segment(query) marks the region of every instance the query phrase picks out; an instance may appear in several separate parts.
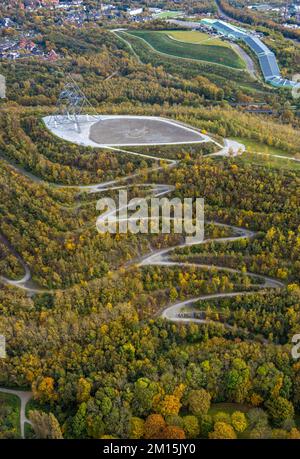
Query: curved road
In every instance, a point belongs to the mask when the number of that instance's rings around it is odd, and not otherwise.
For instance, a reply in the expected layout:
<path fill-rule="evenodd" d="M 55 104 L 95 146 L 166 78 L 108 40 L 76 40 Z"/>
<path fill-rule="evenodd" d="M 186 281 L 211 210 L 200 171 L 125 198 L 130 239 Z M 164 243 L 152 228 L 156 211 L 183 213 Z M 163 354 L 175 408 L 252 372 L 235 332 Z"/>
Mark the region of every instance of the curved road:
<path fill-rule="evenodd" d="M 58 188 L 71 188 L 90 193 L 95 193 L 126 188 L 130 186 L 148 188 L 153 192 L 152 197 L 159 197 L 171 191 L 174 188 L 167 184 L 157 184 L 147 183 L 127 185 L 118 185 L 127 181 L 142 174 L 142 173 L 133 174 L 123 178 L 91 185 L 63 185 L 50 183 L 45 181 L 38 177 L 28 173 L 21 167 L 11 163 L 11 167 L 18 172 L 25 175 L 31 180 L 40 183 L 52 185 Z M 6 284 L 14 286 L 27 291 L 32 294 L 39 293 L 49 293 L 54 291 L 45 288 L 41 288 L 34 283 L 31 279 L 31 274 L 30 269 L 23 259 L 14 249 L 4 236 L 0 235 L 2 241 L 16 257 L 23 267 L 25 274 L 21 279 L 16 280 L 12 280 L 4 276 L 0 276 L 0 281 Z M 217 152 L 206 156 L 234 156 L 240 154 L 245 151 L 245 146 L 235 141 L 227 139 L 224 140 L 224 146 L 214 140 L 207 135 L 202 135 L 206 142 L 210 141 L 216 145 L 221 149 Z M 136 155 L 153 159 L 158 162 L 163 161 L 167 163 L 167 167 L 172 168 L 178 164 L 177 160 L 164 158 L 156 156 L 152 156 L 111 147 L 110 149 L 123 153 Z M 159 170 L 164 167 L 159 165 L 150 169 L 149 171 Z M 7 161 L 7 158 L 2 158 Z"/>
<path fill-rule="evenodd" d="M 243 48 L 236 43 L 231 43 L 231 46 L 235 51 L 241 58 L 245 63 L 248 73 L 255 79 L 257 79 L 255 64 L 251 57 L 246 52 Z"/>
<path fill-rule="evenodd" d="M 232 292 L 210 295 L 205 295 L 189 299 L 183 302 L 178 302 L 165 308 L 161 315 L 166 319 L 176 322 L 184 322 L 207 323 L 211 321 L 194 317 L 194 313 L 199 312 L 190 307 L 192 304 L 202 299 L 226 297 L 230 297 L 250 294 L 251 292 Z M 218 269 L 235 273 L 240 273 L 240 271 L 230 268 L 194 263 L 188 263 L 173 261 L 169 258 L 170 253 L 179 248 L 185 247 L 186 243 L 174 247 L 156 251 L 142 257 L 136 262 L 138 266 L 154 265 L 167 266 L 191 266 L 204 267 L 210 269 Z M 45 289 L 40 289 L 32 285 L 30 269 L 20 256 L 6 239 L 2 235 L 1 239 L 17 258 L 24 268 L 24 276 L 18 280 L 11 280 L 1 275 L 0 280 L 5 283 L 29 291 L 31 294 L 50 291 Z M 229 139 L 225 139 L 223 146 L 208 137 L 206 138 L 218 145 L 220 149 L 217 153 L 213 153 L 207 156 L 235 156 L 241 154 L 245 151 L 245 146 Z M 235 235 L 230 237 L 223 238 L 209 239 L 195 242 L 194 244 L 202 244 L 207 243 L 213 240 L 219 243 L 254 237 L 255 233 L 249 230 L 223 224 L 216 222 L 212 222 L 217 225 L 230 228 L 234 231 Z M 125 188 L 128 186 L 119 184 L 126 181 L 139 174 L 133 174 L 135 175 L 103 183 L 85 186 L 73 187 L 90 192 L 96 192 L 115 189 Z M 25 438 L 24 427 L 25 422 L 30 422 L 26 417 L 25 410 L 28 400 L 32 397 L 32 393 L 8 389 L 4 388 L 0 388 L 0 392 L 17 395 L 21 401 L 20 419 L 21 433 L 22 438 Z M 264 276 L 251 273 L 245 273 L 243 274 L 253 278 L 258 278 L 264 282 L 259 286 L 265 289 L 274 288 L 281 288 L 283 284 L 274 279 Z M 175 188 L 167 184 L 137 184 L 137 186 L 149 187 L 155 196 L 161 196 L 168 193 Z M 179 163 L 175 160 L 167 160 L 168 167 L 174 167 Z M 189 317 L 182 317 L 182 308 L 186 309 L 188 306 L 189 312 Z M 42 180 L 30 174 L 30 179 L 43 182 Z M 15 165 L 11 166 L 23 174 L 23 170 Z M 154 157 L 156 161 L 165 161 L 164 158 Z M 231 328 L 230 324 L 223 324 L 227 327 Z M 127 153 L 128 155 L 128 151 L 116 149 Z M 62 184 L 57 186 L 65 188 Z M 159 169 L 160 165 L 155 168 Z"/>
<path fill-rule="evenodd" d="M 120 183 L 125 182 L 141 174 L 134 174 L 123 178 L 91 185 L 87 185 L 71 186 L 73 188 L 93 193 L 111 190 L 126 189 L 131 186 L 145 188 L 149 187 L 152 193 L 151 197 L 157 197 L 165 195 L 175 188 L 167 184 L 159 184 L 147 183 L 127 185 L 117 185 Z M 239 271 L 231 268 L 221 267 L 210 265 L 186 263 L 181 263 L 170 260 L 167 255 L 178 248 L 186 247 L 186 243 L 178 246 L 161 250 L 156 252 L 152 252 L 145 256 L 141 257 L 137 263 L 141 266 L 150 264 L 154 265 L 173 266 L 177 265 L 182 266 L 196 266 L 206 268 L 217 269 L 234 273 L 239 273 Z M 26 290 L 33 294 L 40 293 L 51 292 L 52 290 L 39 288 L 33 284 L 29 267 L 6 239 L 0 235 L 1 239 L 12 252 L 23 266 L 25 274 L 20 280 L 12 280 L 0 275 L 0 280 L 4 283 Z M 225 138 L 223 146 L 208 136 L 205 136 L 206 141 L 210 141 L 219 146 L 220 150 L 214 153 L 207 155 L 212 157 L 219 156 L 234 156 L 242 154 L 245 150 L 245 146 L 235 141 Z M 230 237 L 214 239 L 214 241 L 219 243 L 233 241 L 243 238 L 250 238 L 254 236 L 254 233 L 248 230 L 215 222 L 211 222 L 217 225 L 230 228 L 238 235 Z M 275 288 L 282 287 L 283 284 L 268 277 L 251 273 L 245 273 L 245 275 L 261 279 L 264 283 L 263 286 L 267 288 Z M 167 166 L 171 168 L 177 165 L 178 161 L 170 159 L 166 160 L 161 157 L 150 157 L 157 161 L 168 161 Z M 198 241 L 193 244 L 203 244 L 213 241 L 209 239 L 202 241 Z M 30 174 L 30 178 L 45 183 L 43 180 Z M 23 169 L 13 164 L 13 167 L 21 173 L 23 173 Z M 100 221 L 107 217 L 107 213 L 101 215 L 97 220 Z M 132 153 L 122 149 L 114 148 L 116 150 L 127 154 Z M 61 188 L 68 188 L 69 186 L 63 185 L 55 185 Z M 146 155 L 133 152 L 145 158 Z M 154 168 L 154 170 L 161 169 L 161 165 Z M 110 215 L 114 214 L 111 211 Z"/>

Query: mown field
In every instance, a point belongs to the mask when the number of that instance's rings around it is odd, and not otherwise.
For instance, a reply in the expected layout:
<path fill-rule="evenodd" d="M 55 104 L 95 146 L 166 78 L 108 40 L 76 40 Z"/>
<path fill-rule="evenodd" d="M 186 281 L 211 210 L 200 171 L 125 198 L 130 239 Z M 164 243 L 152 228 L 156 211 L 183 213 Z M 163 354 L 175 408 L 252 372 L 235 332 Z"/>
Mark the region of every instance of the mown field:
<path fill-rule="evenodd" d="M 182 15 L 182 12 L 180 11 L 162 11 L 162 12 L 157 14 L 155 17 L 159 19 L 163 19 L 174 18 L 178 17 Z"/>
<path fill-rule="evenodd" d="M 130 31 L 129 33 L 144 40 L 158 52 L 166 54 L 180 58 L 184 58 L 210 62 L 223 65 L 237 69 L 244 69 L 245 65 L 241 58 L 226 44 L 222 42 L 214 44 L 207 43 L 201 44 L 177 41 L 169 37 L 169 31 Z"/>
<path fill-rule="evenodd" d="M 300 171 L 300 163 L 292 160 L 287 157 L 286 159 L 280 158 L 270 155 L 264 155 L 259 153 L 251 152 L 245 155 L 238 160 L 244 164 L 249 163 L 264 167 L 274 168 L 276 169 L 285 170 Z"/>
<path fill-rule="evenodd" d="M 226 47 L 231 49 L 230 43 L 222 40 L 211 35 L 203 32 L 195 31 L 183 31 L 171 31 L 165 32 L 170 38 L 180 42 L 190 43 L 197 44 L 203 44 L 219 46 Z"/>
<path fill-rule="evenodd" d="M 201 60 L 192 60 L 176 58 L 175 56 L 159 53 L 144 40 L 137 36 L 127 32 L 121 31 L 114 34 L 120 38 L 120 42 L 126 43 L 128 51 L 136 57 L 141 62 L 145 64 L 150 64 L 156 67 L 161 67 L 168 73 L 182 77 L 189 80 L 196 78 L 200 75 L 208 79 L 211 83 L 215 84 L 228 94 L 232 93 L 234 87 L 241 87 L 244 93 L 250 96 L 255 96 L 259 101 L 262 96 L 264 88 L 258 81 L 253 81 L 247 71 L 219 65 L 212 62 Z"/>
<path fill-rule="evenodd" d="M 239 137 L 235 137 L 235 140 L 244 144 L 245 144 L 247 151 L 251 153 L 257 153 L 269 155 L 280 155 L 289 157 L 294 156 L 287 151 L 284 150 L 273 146 L 270 146 L 264 143 L 261 143 L 257 141 Z"/>

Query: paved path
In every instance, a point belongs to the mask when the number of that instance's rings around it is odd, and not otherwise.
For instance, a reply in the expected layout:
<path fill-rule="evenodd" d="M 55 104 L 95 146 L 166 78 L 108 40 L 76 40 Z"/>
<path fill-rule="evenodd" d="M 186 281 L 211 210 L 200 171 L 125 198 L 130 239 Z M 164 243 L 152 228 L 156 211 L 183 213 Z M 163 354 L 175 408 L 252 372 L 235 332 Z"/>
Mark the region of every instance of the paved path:
<path fill-rule="evenodd" d="M 237 21 L 233 18 L 229 16 L 221 9 L 220 5 L 219 5 L 217 0 L 215 0 L 215 1 L 217 7 L 218 13 L 221 18 L 226 20 L 228 21 L 235 22 L 239 22 Z"/>
<path fill-rule="evenodd" d="M 128 29 L 121 28 L 112 30 L 111 31 L 119 40 L 123 41 L 130 50 L 135 57 L 138 63 L 141 64 L 142 64 L 141 60 L 139 56 L 133 48 L 132 45 L 119 34 L 116 32 L 124 32 Z"/>
<path fill-rule="evenodd" d="M 71 188 L 90 193 L 97 193 L 112 190 L 127 188 L 131 186 L 135 187 L 142 187 L 151 191 L 151 197 L 159 197 L 164 195 L 173 190 L 173 187 L 167 184 L 158 184 L 146 183 L 126 185 L 126 182 L 142 174 L 143 173 L 137 173 L 123 178 L 91 185 L 80 185 L 74 186 L 54 184 L 49 183 L 31 174 L 26 173 L 27 178 L 34 181 L 55 186 L 57 188 Z M 14 286 L 33 294 L 40 293 L 50 293 L 54 291 L 37 286 L 32 280 L 30 269 L 26 263 L 10 244 L 4 236 L 2 236 L 2 241 L 15 255 L 24 268 L 25 274 L 21 279 L 16 280 L 12 280 L 4 276 L 0 276 L 0 281 L 6 284 Z M 217 152 L 206 156 L 234 156 L 240 154 L 244 151 L 245 147 L 237 142 L 229 139 L 224 139 L 224 146 L 219 143 L 206 134 L 201 134 L 202 139 L 197 143 L 212 142 L 221 149 Z M 166 159 L 162 157 L 147 155 L 142 153 L 134 152 L 113 147 L 105 147 L 121 153 L 130 154 L 154 160 L 159 163 L 162 161 L 166 163 L 166 167 L 173 168 L 178 164 L 178 161 L 173 159 Z M 10 166 L 22 174 L 25 172 L 24 169 L 14 164 Z M 159 164 L 151 169 L 153 171 L 163 169 Z M 183 123 L 173 123 L 178 124 L 182 124 L 187 129 L 196 130 Z M 98 225 L 104 218 L 106 214 L 98 218 Z M 169 120 L 170 124 L 174 121 Z M 98 147 L 104 147 L 99 144 Z M 124 186 L 119 184 L 125 183 Z"/>
<path fill-rule="evenodd" d="M 286 156 L 282 155 L 266 153 L 258 152 L 253 153 L 255 154 L 265 156 L 278 158 L 282 159 L 287 160 L 298 162 L 300 162 L 300 158 Z"/>
<path fill-rule="evenodd" d="M 229 292 L 200 296 L 170 305 L 161 313 L 163 318 L 176 322 L 184 322 L 207 323 L 211 321 L 194 317 L 194 312 L 200 312 L 192 308 L 193 303 L 210 298 L 231 297 L 239 295 L 246 295 L 252 292 Z M 152 251 L 148 254 L 140 258 L 136 263 L 140 266 L 152 265 L 169 266 L 192 266 L 200 268 L 213 269 L 217 269 L 234 273 L 239 273 L 239 271 L 234 269 L 220 266 L 220 267 L 195 263 L 188 263 L 174 261 L 170 258 L 170 254 L 179 248 L 186 247 L 186 243 L 171 248 L 167 248 L 162 250 Z M 51 292 L 51 290 L 41 289 L 32 286 L 30 269 L 6 239 L 3 235 L 1 239 L 18 259 L 24 268 L 24 276 L 16 282 L 2 276 L 0 279 L 3 282 L 28 291 L 33 294 L 39 292 Z M 223 145 L 205 135 L 206 140 L 213 142 L 220 148 L 217 153 L 213 153 L 207 156 L 235 156 L 241 154 L 245 151 L 245 146 L 235 141 L 226 138 Z M 139 174 L 135 174 L 124 178 L 98 184 L 74 187 L 84 191 L 95 192 L 120 189 L 129 187 L 126 182 Z M 235 227 L 216 222 L 212 222 L 216 225 L 229 228 L 236 234 L 230 237 L 203 240 L 194 242 L 194 244 L 204 244 L 213 241 L 217 243 L 225 243 L 246 238 L 247 239 L 254 237 L 255 233 L 249 230 Z M 25 414 L 25 410 L 28 400 L 32 397 L 32 393 L 2 388 L 0 388 L 0 392 L 17 395 L 21 399 L 20 418 L 21 437 L 25 438 L 25 422 L 30 423 Z M 142 187 L 148 187 L 152 196 L 163 196 L 171 191 L 175 188 L 167 184 L 142 184 L 129 185 L 129 186 Z M 263 289 L 280 288 L 284 285 L 276 280 L 265 276 L 252 273 L 240 273 L 253 278 L 259 278 L 263 283 L 259 286 Z M 169 168 L 175 167 L 179 162 L 175 160 L 165 160 L 164 158 L 152 157 L 157 161 L 164 161 Z M 186 310 L 189 307 L 189 317 L 182 317 L 182 309 Z M 29 179 L 46 183 L 30 174 Z M 13 167 L 23 174 L 23 170 L 15 165 Z M 116 149 L 119 151 L 128 154 L 127 150 Z M 225 324 L 226 327 L 231 328 L 231 325 Z M 62 188 L 67 188 L 62 185 L 57 185 Z M 133 153 L 142 156 L 147 156 L 142 154 Z M 157 170 L 162 166 L 156 166 Z"/>
<path fill-rule="evenodd" d="M 224 139 L 224 146 L 221 146 L 221 149 L 218 151 L 207 156 L 224 156 L 222 157 L 236 156 L 240 155 L 245 152 L 246 146 L 236 141 L 228 139 Z M 220 145 L 216 143 L 215 141 L 216 145 Z"/>
<path fill-rule="evenodd" d="M 0 388 L 0 392 L 9 394 L 17 396 L 20 400 L 21 401 L 20 412 L 20 426 L 21 436 L 24 440 L 25 436 L 25 424 L 26 422 L 30 424 L 31 424 L 30 420 L 26 418 L 25 410 L 26 412 L 26 406 L 28 402 L 32 397 L 32 392 L 27 391 L 11 390 L 13 389 Z"/>
<path fill-rule="evenodd" d="M 193 245 L 207 244 L 211 242 L 218 243 L 225 243 L 238 241 L 242 239 L 251 239 L 255 236 L 255 232 L 234 226 L 213 222 L 207 222 L 232 230 L 234 234 L 233 236 L 211 239 L 206 239 L 189 244 L 185 243 L 169 248 L 156 251 L 144 257 L 139 264 L 140 266 L 155 265 L 173 267 L 171 266 L 192 267 L 202 269 L 209 269 L 228 272 L 229 273 L 238 273 L 253 279 L 255 288 L 255 294 L 259 288 L 261 293 L 270 289 L 279 289 L 284 287 L 283 283 L 275 279 L 259 274 L 247 272 L 242 272 L 236 269 L 208 264 L 175 261 L 170 258 L 170 254 L 178 249 Z M 197 302 L 202 300 L 226 297 L 230 297 L 253 294 L 253 291 L 248 292 L 227 292 L 208 295 L 203 295 L 169 305 L 162 313 L 162 317 L 177 322 L 185 322 L 206 323 L 211 322 L 210 320 L 194 318 L 193 314 L 198 311 L 191 306 Z M 182 317 L 182 309 L 186 310 L 188 305 L 188 313 L 189 317 Z M 254 280 L 259 280 L 261 284 L 256 284 Z"/>
<path fill-rule="evenodd" d="M 173 191 L 174 187 L 167 184 L 161 184 L 145 183 L 128 185 L 126 182 L 139 175 L 138 173 L 127 177 L 97 184 L 72 186 L 80 190 L 91 193 L 97 193 L 106 191 L 126 189 L 132 186 L 147 189 L 152 193 L 149 197 L 159 197 Z M 189 244 L 185 243 L 175 247 L 158 250 L 140 258 L 137 263 L 140 266 L 152 265 L 171 266 L 194 267 L 224 271 L 231 273 L 240 273 L 239 270 L 222 266 L 218 266 L 206 264 L 183 262 L 178 262 L 170 259 L 170 254 L 179 248 L 182 248 Z M 13 281 L 2 276 L 0 279 L 4 282 L 26 290 L 32 293 L 43 292 L 47 292 L 47 289 L 40 289 L 32 285 L 31 278 L 30 269 L 10 245 L 6 239 L 1 238 L 17 257 L 24 268 L 25 273 L 22 279 Z M 203 141 L 215 143 L 219 147 L 218 151 L 207 156 L 215 157 L 219 156 L 223 157 L 236 156 L 242 154 L 245 150 L 245 146 L 233 140 L 228 139 L 224 139 L 224 145 L 222 145 L 207 135 L 203 135 Z M 229 228 L 236 234 L 234 236 L 223 238 L 217 238 L 213 240 L 216 243 L 223 243 L 252 238 L 256 234 L 249 230 L 228 225 L 212 222 L 217 225 Z M 190 305 L 206 297 L 198 297 L 168 306 L 162 317 L 177 321 L 181 320 L 178 315 L 182 306 Z M 251 273 L 241 273 L 253 279 L 259 279 L 261 283 L 260 287 L 266 289 L 275 289 L 283 287 L 282 283 L 276 280 L 259 274 Z M 110 147 L 111 149 L 127 154 L 131 153 L 138 156 L 150 158 L 158 162 L 164 160 L 169 168 L 174 167 L 178 164 L 178 161 L 144 154 L 135 152 L 131 152 L 118 148 Z M 124 209 L 111 210 L 100 215 L 97 221 L 97 227 L 103 223 L 108 216 L 113 217 L 117 211 Z M 230 296 L 236 296 L 233 292 L 214 295 L 214 298 Z M 194 241 L 194 244 L 205 244 L 211 242 L 212 239 Z M 193 321 L 199 323 L 199 319 L 191 317 L 183 320 L 187 322 Z M 162 168 L 158 165 L 153 168 L 155 170 Z M 63 184 L 58 187 L 65 188 Z"/>
<path fill-rule="evenodd" d="M 231 46 L 241 58 L 241 59 L 245 62 L 248 73 L 255 79 L 257 79 L 255 66 L 254 62 L 251 57 L 247 54 L 243 48 L 236 43 L 231 43 Z"/>

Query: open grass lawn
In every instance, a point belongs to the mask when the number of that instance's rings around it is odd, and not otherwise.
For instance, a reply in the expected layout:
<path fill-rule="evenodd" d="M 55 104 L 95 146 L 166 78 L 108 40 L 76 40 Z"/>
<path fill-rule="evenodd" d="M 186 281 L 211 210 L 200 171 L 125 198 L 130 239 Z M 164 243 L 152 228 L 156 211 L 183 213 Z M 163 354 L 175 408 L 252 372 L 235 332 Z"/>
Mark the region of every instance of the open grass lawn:
<path fill-rule="evenodd" d="M 291 160 L 287 157 L 287 159 L 277 158 L 271 155 L 267 156 L 262 155 L 255 153 L 245 153 L 242 157 L 238 158 L 239 162 L 246 164 L 246 163 L 266 167 L 284 170 L 300 171 L 300 162 L 298 162 Z"/>
<path fill-rule="evenodd" d="M 0 393 L 0 438 L 20 438 L 20 401 L 18 397 L 14 395 L 4 393 Z"/>
<path fill-rule="evenodd" d="M 169 31 L 130 31 L 129 33 L 144 40 L 157 51 L 168 55 L 180 58 L 185 58 L 210 62 L 220 64 L 237 69 L 244 69 L 245 65 L 242 59 L 228 45 L 220 40 L 218 40 L 218 43 L 212 44 L 210 42 L 201 44 L 193 43 L 188 43 L 184 41 L 178 41 L 175 39 L 169 37 Z"/>
<path fill-rule="evenodd" d="M 142 63 L 147 64 L 149 63 L 155 67 L 163 67 L 166 72 L 173 75 L 177 75 L 186 79 L 190 79 L 194 78 L 200 74 L 207 78 L 220 87 L 228 81 L 235 82 L 239 87 L 243 86 L 243 91 L 254 96 L 259 100 L 263 94 L 261 88 L 260 83 L 256 81 L 251 81 L 250 75 L 245 71 L 229 67 L 225 67 L 203 60 L 195 60 L 181 59 L 171 55 L 161 53 L 147 43 L 147 41 L 142 39 L 133 33 L 124 32 L 126 31 L 114 32 L 121 40 L 127 44 L 129 52 L 133 53 Z M 175 43 L 175 40 L 169 39 Z"/>
<path fill-rule="evenodd" d="M 182 15 L 182 11 L 163 11 L 154 16 L 156 17 L 154 18 L 163 19 L 169 19 L 178 17 Z"/>
<path fill-rule="evenodd" d="M 222 403 L 216 403 L 212 404 L 208 414 L 212 415 L 212 416 L 221 411 L 227 413 L 231 415 L 236 411 L 240 411 L 244 413 L 247 413 L 251 407 L 247 405 L 243 404 L 233 403 L 220 402 Z"/>
<path fill-rule="evenodd" d="M 246 148 L 246 152 L 239 160 L 246 162 L 264 166 L 297 171 L 300 171 L 300 163 L 289 158 L 294 157 L 287 152 L 283 150 L 252 140 L 241 138 L 235 138 L 235 140 L 245 144 Z M 279 155 L 287 158 L 279 158 L 274 155 Z"/>
<path fill-rule="evenodd" d="M 170 38 L 180 42 L 199 44 L 203 44 L 220 46 L 225 47 L 231 49 L 230 43 L 222 40 L 211 35 L 203 32 L 193 31 L 169 31 L 165 32 Z"/>
<path fill-rule="evenodd" d="M 292 156 L 287 152 L 278 148 L 267 145 L 254 140 L 251 140 L 243 138 L 235 138 L 233 139 L 245 145 L 248 152 L 253 153 L 262 153 L 268 155 L 278 155 L 290 157 Z"/>

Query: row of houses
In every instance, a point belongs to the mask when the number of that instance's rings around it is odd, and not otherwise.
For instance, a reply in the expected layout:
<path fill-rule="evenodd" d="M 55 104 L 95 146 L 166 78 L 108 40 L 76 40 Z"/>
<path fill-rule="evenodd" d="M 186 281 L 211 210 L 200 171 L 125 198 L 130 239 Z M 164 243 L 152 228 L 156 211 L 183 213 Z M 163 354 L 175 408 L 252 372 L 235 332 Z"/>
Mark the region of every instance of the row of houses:
<path fill-rule="evenodd" d="M 32 39 L 30 36 L 23 36 L 19 39 L 13 38 L 7 38 L 0 41 L 0 58 L 4 58 L 8 59 L 13 60 L 21 58 L 36 57 L 40 57 L 47 60 L 52 61 L 56 61 L 59 57 L 57 53 L 53 50 L 48 51 L 50 52 L 45 52 L 42 47 L 38 46 Z"/>
<path fill-rule="evenodd" d="M 288 2 L 282 2 L 282 5 L 274 5 L 270 3 L 255 3 L 246 7 L 251 10 L 265 13 L 269 12 L 285 19 L 285 20 L 289 19 L 294 18 L 299 22 L 300 12 L 300 5 L 292 2 L 289 5 Z"/>

